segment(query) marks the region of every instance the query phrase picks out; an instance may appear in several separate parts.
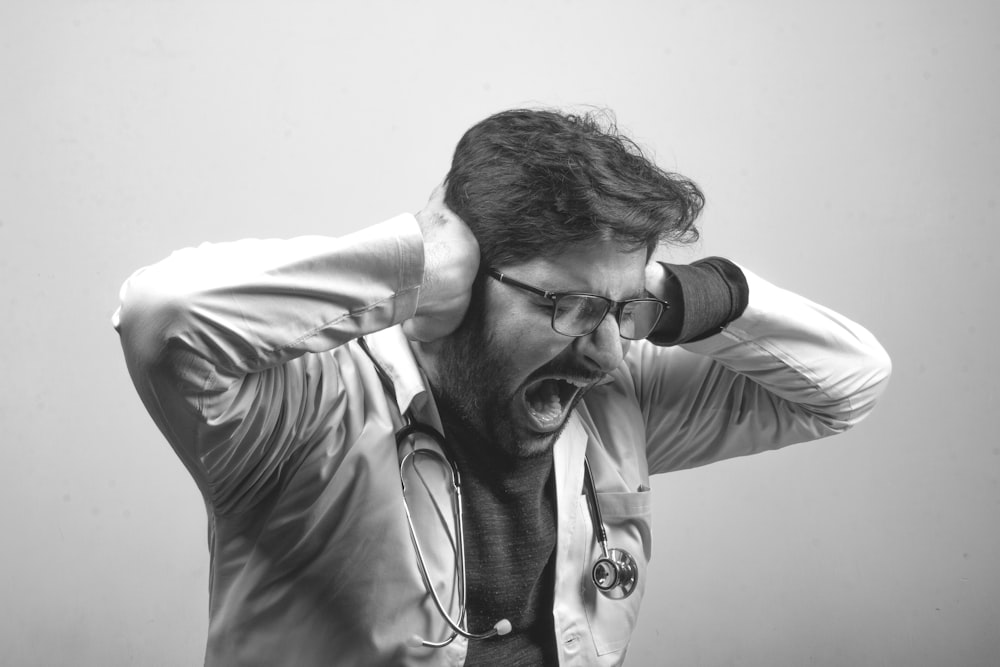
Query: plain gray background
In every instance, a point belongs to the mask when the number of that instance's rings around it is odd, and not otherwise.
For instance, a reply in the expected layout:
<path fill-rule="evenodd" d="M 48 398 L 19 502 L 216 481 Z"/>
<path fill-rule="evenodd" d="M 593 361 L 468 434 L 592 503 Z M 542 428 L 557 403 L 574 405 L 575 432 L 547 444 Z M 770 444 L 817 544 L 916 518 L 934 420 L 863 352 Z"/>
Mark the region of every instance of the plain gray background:
<path fill-rule="evenodd" d="M 621 1 L 401 2 L 6 0 L 0 6 L 0 429 L 3 457 L 0 467 L 0 665 L 200 665 L 207 622 L 207 556 L 204 510 L 195 486 L 143 410 L 131 387 L 109 319 L 127 274 L 179 248 L 208 240 L 347 232 L 420 207 L 447 168 L 453 146 L 467 126 L 496 110 L 521 105 L 605 105 L 661 165 L 697 179 L 708 195 L 703 242 L 674 259 L 721 254 L 867 325 L 894 357 L 894 379 L 879 409 L 855 431 L 838 438 L 656 479 L 654 572 L 628 665 L 994 666 L 1000 663 L 1000 447 L 997 436 L 996 235 L 1000 140 L 1000 13 L 992 2 Z"/>

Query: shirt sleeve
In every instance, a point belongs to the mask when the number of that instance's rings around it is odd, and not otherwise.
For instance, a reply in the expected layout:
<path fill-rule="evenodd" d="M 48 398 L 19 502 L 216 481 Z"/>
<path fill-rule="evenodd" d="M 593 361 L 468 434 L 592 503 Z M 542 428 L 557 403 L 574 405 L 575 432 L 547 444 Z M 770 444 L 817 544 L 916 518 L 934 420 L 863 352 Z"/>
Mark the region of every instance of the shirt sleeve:
<path fill-rule="evenodd" d="M 113 317 L 131 377 L 146 408 L 196 480 L 206 499 L 218 512 L 238 511 L 251 505 L 275 483 L 279 469 L 301 446 L 343 418 L 345 370 L 328 352 L 359 336 L 384 329 L 410 318 L 415 310 L 423 272 L 423 246 L 419 228 L 413 216 L 404 215 L 343 238 L 311 236 L 285 240 L 247 240 L 182 250 L 132 275 L 121 289 L 121 306 Z"/>
<path fill-rule="evenodd" d="M 664 297 L 668 303 L 668 307 L 647 339 L 657 345 L 666 346 L 694 342 L 719 332 L 728 324 L 742 314 L 748 304 L 748 285 L 740 268 L 729 260 L 719 257 L 708 257 L 687 265 L 660 263 L 666 272 L 665 291 Z"/>
<path fill-rule="evenodd" d="M 677 347 L 662 347 L 645 342 L 633 346 L 627 357 L 645 422 L 649 469 L 652 474 L 689 468 L 725 459 L 774 449 L 843 432 L 868 416 L 886 386 L 892 368 L 888 355 L 870 332 L 840 314 L 773 285 L 743 268 L 750 299 L 743 314 L 715 335 Z"/>

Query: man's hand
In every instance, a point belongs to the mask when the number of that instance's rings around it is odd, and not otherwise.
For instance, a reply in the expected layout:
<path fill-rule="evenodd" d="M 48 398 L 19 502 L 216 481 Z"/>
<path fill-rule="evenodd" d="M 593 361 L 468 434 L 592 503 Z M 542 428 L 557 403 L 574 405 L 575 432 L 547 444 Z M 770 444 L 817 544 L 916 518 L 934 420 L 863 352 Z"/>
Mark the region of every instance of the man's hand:
<path fill-rule="evenodd" d="M 749 288 L 743 271 L 734 263 L 721 257 L 707 257 L 688 264 L 666 264 L 650 263 L 646 269 L 646 289 L 670 304 L 670 308 L 660 319 L 647 339 L 658 345 L 672 345 L 698 341 L 720 332 L 729 324 L 741 316 L 748 304 Z"/>
<path fill-rule="evenodd" d="M 440 185 L 434 190 L 426 206 L 415 216 L 420 226 L 424 243 L 424 273 L 417 306 L 414 317 L 403 323 L 403 331 L 409 338 L 427 343 L 448 334 L 458 327 L 468 307 L 472 285 L 476 277 L 479 265 L 479 245 L 468 226 L 444 204 L 444 186 Z"/>
<path fill-rule="evenodd" d="M 680 284 L 664 265 L 655 260 L 648 263 L 645 270 L 646 280 L 646 290 L 654 296 L 668 302 L 669 308 L 662 314 L 653 331 L 646 337 L 658 344 L 673 344 L 681 334 L 684 314 L 684 302 Z"/>

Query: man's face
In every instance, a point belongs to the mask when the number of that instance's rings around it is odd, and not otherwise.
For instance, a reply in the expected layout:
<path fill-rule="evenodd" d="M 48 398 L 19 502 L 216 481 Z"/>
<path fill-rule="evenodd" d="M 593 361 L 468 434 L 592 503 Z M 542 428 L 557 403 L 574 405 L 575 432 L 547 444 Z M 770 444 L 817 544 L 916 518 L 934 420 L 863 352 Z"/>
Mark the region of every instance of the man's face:
<path fill-rule="evenodd" d="M 551 328 L 552 301 L 487 278 L 481 301 L 458 330 L 441 341 L 433 355 L 431 377 L 438 401 L 468 427 L 485 436 L 509 454 L 521 457 L 538 456 L 548 451 L 584 393 L 620 364 L 629 342 L 620 337 L 618 324 L 611 312 L 593 333 L 575 338 L 559 334 Z M 554 292 L 587 292 L 616 300 L 644 296 L 646 251 L 624 252 L 611 241 L 575 245 L 558 257 L 493 267 L 517 280 Z"/>

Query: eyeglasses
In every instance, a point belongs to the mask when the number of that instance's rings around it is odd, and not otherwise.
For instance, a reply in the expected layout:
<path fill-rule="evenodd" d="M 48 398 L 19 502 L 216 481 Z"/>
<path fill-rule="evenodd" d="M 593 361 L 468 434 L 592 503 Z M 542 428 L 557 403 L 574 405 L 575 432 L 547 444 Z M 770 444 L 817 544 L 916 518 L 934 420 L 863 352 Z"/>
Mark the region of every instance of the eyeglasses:
<path fill-rule="evenodd" d="M 489 276 L 500 282 L 540 296 L 552 301 L 552 313 L 551 326 L 557 332 L 566 336 L 577 337 L 588 335 L 598 328 L 608 313 L 613 310 L 618 324 L 621 337 L 630 340 L 644 339 L 652 332 L 660 316 L 670 305 L 666 302 L 652 297 L 628 299 L 621 301 L 615 301 L 599 295 L 570 292 L 550 292 L 513 279 L 490 267 L 486 272 Z"/>

